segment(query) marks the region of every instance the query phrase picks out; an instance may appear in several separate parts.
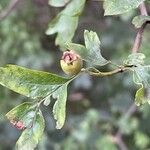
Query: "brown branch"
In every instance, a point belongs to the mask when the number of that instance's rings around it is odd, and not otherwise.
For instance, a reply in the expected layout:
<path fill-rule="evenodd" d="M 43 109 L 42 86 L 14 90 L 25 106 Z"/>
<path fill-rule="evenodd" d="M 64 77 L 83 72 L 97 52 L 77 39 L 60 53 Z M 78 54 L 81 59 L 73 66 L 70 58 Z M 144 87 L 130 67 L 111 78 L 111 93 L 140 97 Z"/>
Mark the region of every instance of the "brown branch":
<path fill-rule="evenodd" d="M 85 69 L 86 68 L 82 68 L 81 72 L 84 72 L 89 74 L 90 75 L 99 77 L 110 76 L 115 74 L 120 73 L 127 71 L 130 71 L 132 66 L 131 67 L 129 66 L 130 67 L 126 66 L 128 67 L 124 66 L 120 66 L 116 69 L 108 72 L 102 72 L 98 70 L 95 70 L 93 71 L 87 68 Z"/>
<path fill-rule="evenodd" d="M 143 33 L 145 28 L 147 24 L 147 22 L 146 22 L 140 27 L 142 28 L 139 28 L 138 32 L 135 39 L 132 50 L 133 54 L 134 53 L 138 52 L 142 42 Z M 141 3 L 139 7 L 140 11 L 140 14 L 143 15 L 147 16 L 148 15 L 146 7 L 144 2 L 142 3 Z"/>
<path fill-rule="evenodd" d="M 119 147 L 119 150 L 128 150 L 127 146 L 126 145 L 123 140 L 122 136 L 121 129 L 119 128 L 116 134 L 113 136 L 111 138 L 114 143 L 118 145 L 117 146 Z M 124 115 L 125 118 L 129 118 L 135 113 L 137 109 L 136 110 L 136 105 L 133 103 L 129 108 L 125 114 Z"/>
<path fill-rule="evenodd" d="M 1 11 L 0 16 L 0 21 L 1 21 L 7 17 L 13 10 L 17 5 L 18 4 L 20 0 L 11 0 L 7 7 L 3 10 Z"/>
<path fill-rule="evenodd" d="M 113 143 L 117 144 L 117 145 L 119 149 L 120 150 L 128 150 L 128 149 L 122 138 L 122 135 L 119 131 L 116 135 L 111 137 Z"/>

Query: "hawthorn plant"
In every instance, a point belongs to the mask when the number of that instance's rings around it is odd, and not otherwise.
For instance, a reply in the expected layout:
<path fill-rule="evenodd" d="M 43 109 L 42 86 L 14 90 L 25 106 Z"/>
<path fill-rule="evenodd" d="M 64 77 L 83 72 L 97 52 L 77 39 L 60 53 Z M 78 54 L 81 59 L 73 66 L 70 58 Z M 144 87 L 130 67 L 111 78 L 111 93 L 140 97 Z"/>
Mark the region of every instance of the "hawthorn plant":
<path fill-rule="evenodd" d="M 33 102 L 26 102 L 10 110 L 6 115 L 12 125 L 18 129 L 23 131 L 16 144 L 16 149 L 20 150 L 35 149 L 44 132 L 45 122 L 40 107 L 42 105 L 49 106 L 52 97 L 55 101 L 53 108 L 53 115 L 56 122 L 56 128 L 61 129 L 65 123 L 66 113 L 67 87 L 70 83 L 81 74 L 86 73 L 92 76 L 102 77 L 114 75 L 115 74 L 127 72 L 133 76 L 133 80 L 138 87 L 138 89 L 135 95 L 135 104 L 139 106 L 145 103 L 150 103 L 150 101 L 146 93 L 150 86 L 150 65 L 144 62 L 146 56 L 142 53 L 138 52 L 142 39 L 142 34 L 146 26 L 150 21 L 150 15 L 149 17 L 143 0 L 105 0 L 103 3 L 105 16 L 112 15 L 119 15 L 139 7 L 141 15 L 134 17 L 132 22 L 138 30 L 138 32 L 130 55 L 124 60 L 122 60 L 122 64 L 118 64 L 104 58 L 101 53 L 101 44 L 98 36 L 96 32 L 85 30 L 84 33 L 84 39 L 85 45 L 77 44 L 72 42 L 72 39 L 75 33 L 78 23 L 79 18 L 85 6 L 86 0 L 49 0 L 49 5 L 56 7 L 65 7 L 50 23 L 46 33 L 48 35 L 57 33 L 55 44 L 58 45 L 63 52 L 63 56 L 60 59 L 60 64 L 62 69 L 69 77 L 63 77 L 52 73 L 28 69 L 20 66 L 12 65 L 7 65 L 4 67 L 0 67 L 0 83 L 1 85 L 27 97 L 28 98 L 33 99 Z M 107 65 L 113 65 L 114 70 L 104 72 L 97 69 L 100 66 L 104 66 Z M 87 62 L 90 66 L 86 68 L 83 65 L 83 61 Z"/>

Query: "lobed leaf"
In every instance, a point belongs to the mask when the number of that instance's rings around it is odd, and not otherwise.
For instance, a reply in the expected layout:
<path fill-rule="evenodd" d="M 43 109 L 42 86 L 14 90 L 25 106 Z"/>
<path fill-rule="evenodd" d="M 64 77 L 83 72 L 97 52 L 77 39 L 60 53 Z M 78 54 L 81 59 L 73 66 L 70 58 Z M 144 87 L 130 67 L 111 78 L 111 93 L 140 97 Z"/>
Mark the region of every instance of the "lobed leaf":
<path fill-rule="evenodd" d="M 101 44 L 97 34 L 96 33 L 96 32 L 85 30 L 84 32 L 84 36 L 85 44 L 87 51 L 87 56 L 86 60 L 88 60 L 91 64 L 98 65 L 102 66 L 107 64 L 108 63 L 110 62 L 108 61 L 104 58 L 102 57 L 100 48 L 100 44 Z"/>
<path fill-rule="evenodd" d="M 47 35 L 51 35 L 52 34 L 57 33 L 57 38 L 56 36 L 55 44 L 61 46 L 59 47 L 64 48 L 64 43 L 69 42 L 71 41 L 74 35 L 74 33 L 77 27 L 78 23 L 78 17 L 75 16 L 75 17 L 70 16 L 66 15 L 58 14 L 50 23 L 48 28 L 46 32 Z"/>
<path fill-rule="evenodd" d="M 0 67 L 0 84 L 20 94 L 24 95 L 28 97 L 35 98 L 39 98 L 44 97 L 50 94 L 54 91 L 59 87 L 71 79 L 64 78 L 60 76 L 50 73 L 46 72 L 33 70 L 18 66 L 12 65 L 8 65 L 5 67 Z"/>
<path fill-rule="evenodd" d="M 53 113 L 54 117 L 56 120 L 56 127 L 57 129 L 61 129 L 64 124 L 66 116 L 66 108 L 67 92 L 67 88 L 68 84 L 65 84 L 62 86 L 53 93 L 53 98 L 56 98 L 57 99 L 53 107 Z"/>
<path fill-rule="evenodd" d="M 40 111 L 38 111 L 35 118 L 34 123 L 32 127 L 33 128 L 28 128 L 24 130 L 22 134 L 18 140 L 16 144 L 16 149 L 19 150 L 34 150 L 39 142 L 39 141 L 42 137 L 44 130 L 45 126 L 45 122 L 42 114 Z"/>
<path fill-rule="evenodd" d="M 144 88 L 145 88 L 149 89 L 150 87 L 150 66 L 137 66 L 139 67 L 134 67 L 134 70 L 133 79 L 136 84 L 140 86 L 140 87 L 137 91 L 135 97 L 135 102 L 137 106 L 139 106 L 143 104 L 148 102 L 148 103 L 150 102 L 150 98 L 146 95 L 144 94 L 146 94 Z"/>
<path fill-rule="evenodd" d="M 48 28 L 46 32 L 47 35 L 51 35 L 52 34 L 57 33 L 57 38 L 56 36 L 55 44 L 60 46 L 63 50 L 65 46 L 64 46 L 66 42 L 71 42 L 71 41 L 73 37 L 78 24 L 79 15 L 80 15 L 84 7 L 85 3 L 86 0 L 72 0 L 66 7 L 63 11 L 58 14 L 50 23 Z"/>
<path fill-rule="evenodd" d="M 103 66 L 110 62 L 108 61 L 104 58 L 103 57 L 101 54 L 100 45 L 100 41 L 96 33 L 97 32 L 89 31 L 85 30 L 84 34 L 85 46 L 79 44 L 69 43 L 66 44 L 66 48 L 70 50 L 73 50 L 79 54 L 82 58 L 84 60 L 88 62 L 92 65 L 96 65 Z"/>
<path fill-rule="evenodd" d="M 105 17 L 107 15 L 116 15 L 125 13 L 129 11 L 138 7 L 144 0 L 105 0 L 104 3 L 104 7 L 105 13 L 104 12 Z"/>

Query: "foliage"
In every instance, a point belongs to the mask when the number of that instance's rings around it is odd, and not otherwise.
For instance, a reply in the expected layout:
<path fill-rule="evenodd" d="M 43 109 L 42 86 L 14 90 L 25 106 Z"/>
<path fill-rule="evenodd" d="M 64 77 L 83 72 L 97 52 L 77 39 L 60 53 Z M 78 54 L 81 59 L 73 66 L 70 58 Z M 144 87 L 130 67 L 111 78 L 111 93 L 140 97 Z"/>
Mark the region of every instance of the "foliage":
<path fill-rule="evenodd" d="M 60 45 L 63 49 L 66 42 L 70 42 L 72 39 L 74 34 L 77 27 L 79 15 L 80 15 L 84 7 L 85 1 L 86 0 L 72 0 L 66 7 L 63 11 L 58 14 L 50 23 L 47 32 L 46 30 L 46 34 L 50 35 L 56 33 L 57 33 L 57 36 L 55 42 L 56 45 Z"/>
<path fill-rule="evenodd" d="M 57 33 L 55 44 L 59 46 L 62 51 L 72 50 L 85 61 L 85 68 L 82 68 L 80 72 L 74 76 L 69 77 L 65 77 L 52 73 L 30 69 L 16 65 L 7 65 L 3 67 L 0 67 L 0 84 L 17 93 L 25 96 L 31 99 L 32 102 L 27 102 L 23 103 L 9 111 L 6 116 L 14 127 L 23 131 L 16 144 L 16 149 L 20 150 L 31 149 L 35 149 L 40 141 L 44 132 L 45 122 L 42 112 L 41 104 L 52 108 L 53 115 L 56 122 L 56 129 L 60 129 L 64 126 L 66 117 L 67 90 L 71 81 L 76 82 L 85 72 L 89 75 L 100 77 L 110 76 L 119 73 L 128 72 L 125 76 L 128 80 L 122 79 L 122 83 L 114 83 L 113 87 L 121 86 L 128 89 L 134 86 L 132 80 L 130 86 L 127 83 L 133 75 L 133 80 L 139 89 L 137 91 L 135 95 L 135 103 L 137 106 L 146 107 L 145 103 L 149 103 L 149 94 L 148 92 L 150 83 L 150 66 L 146 62 L 147 56 L 142 53 L 135 53 L 126 55 L 124 58 L 118 57 L 121 63 L 119 63 L 115 60 L 103 57 L 102 48 L 103 48 L 97 33 L 91 30 L 84 30 L 84 41 L 85 45 L 72 43 L 72 40 L 77 29 L 80 17 L 87 1 L 83 0 L 69 0 L 65 1 L 49 0 L 49 5 L 56 7 L 66 7 L 50 21 L 46 34 L 49 35 Z M 137 148 L 146 149 L 149 145 L 148 135 L 140 129 L 140 122 L 137 116 L 131 117 L 124 114 L 127 109 L 123 110 L 118 108 L 123 95 L 128 96 L 133 100 L 133 91 L 127 94 L 118 89 L 109 88 L 109 83 L 102 81 L 103 85 L 101 86 L 104 91 L 100 94 L 110 93 L 110 97 L 114 97 L 114 90 L 120 92 L 121 97 L 115 97 L 116 101 L 111 103 L 110 111 L 113 116 L 108 113 L 103 115 L 103 112 L 95 109 L 90 109 L 76 120 L 72 119 L 74 123 L 69 125 L 70 131 L 64 141 L 58 142 L 61 149 L 107 149 L 117 149 L 117 142 L 112 141 L 116 128 L 124 135 L 133 137 L 131 142 L 135 143 L 135 147 L 127 140 L 130 149 Z M 21 64 L 20 62 L 24 57 L 26 58 L 28 53 L 32 53 L 36 56 L 42 56 L 43 59 L 39 60 L 39 62 L 43 63 L 47 57 L 47 53 L 43 52 L 39 52 L 41 47 L 38 41 L 39 39 L 35 33 L 30 37 L 30 31 L 26 31 L 24 24 L 15 25 L 15 13 L 10 18 L 0 24 L 1 28 L 0 32 L 2 37 L 0 41 L 2 51 L 2 55 L 0 60 L 2 65 L 8 63 Z M 104 16 L 123 14 L 137 8 L 145 0 L 135 0 L 129 1 L 125 0 L 121 1 L 115 1 L 105 0 L 103 3 L 103 7 L 105 11 Z M 149 22 L 149 16 L 135 16 L 132 22 L 136 28 L 140 28 L 147 22 Z M 19 47 L 21 46 L 22 51 L 19 56 L 15 46 Z M 8 53 L 12 59 L 9 63 L 6 59 Z M 89 90 L 94 92 L 98 95 L 100 92 L 93 88 Z M 129 103 L 125 103 L 124 107 L 129 107 L 131 100 Z M 82 103 L 83 107 L 88 107 L 88 103 Z M 145 110 L 142 110 L 141 114 L 145 114 Z M 13 23 L 13 27 L 11 31 L 9 30 Z M 9 54 L 10 49 L 12 50 L 12 54 Z M 111 71 L 102 71 L 106 69 L 107 70 L 111 69 Z M 16 41 L 14 45 L 13 39 Z M 23 66 L 28 66 L 28 62 L 27 64 Z M 139 137 L 142 141 L 140 143 Z M 33 33 L 35 31 L 31 29 Z M 19 40 L 17 40 L 19 35 Z M 75 43 L 80 43 L 79 41 Z"/>

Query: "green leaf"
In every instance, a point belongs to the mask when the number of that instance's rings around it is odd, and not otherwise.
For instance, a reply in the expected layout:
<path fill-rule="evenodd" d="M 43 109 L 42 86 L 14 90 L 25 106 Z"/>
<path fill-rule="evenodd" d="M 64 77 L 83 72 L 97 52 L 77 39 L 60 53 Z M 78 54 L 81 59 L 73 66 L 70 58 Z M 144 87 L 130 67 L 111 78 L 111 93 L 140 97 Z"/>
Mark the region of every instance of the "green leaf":
<path fill-rule="evenodd" d="M 58 14 L 50 23 L 48 28 L 46 32 L 47 35 L 51 35 L 52 34 L 57 33 L 57 35 L 56 39 L 55 44 L 60 46 L 63 50 L 65 46 L 64 46 L 66 42 L 71 42 L 71 41 L 73 37 L 78 24 L 79 15 L 80 15 L 83 9 L 85 4 L 85 0 L 72 0 L 66 7 L 63 11 Z"/>
<path fill-rule="evenodd" d="M 140 87 L 137 91 L 135 97 L 135 102 L 137 106 L 139 106 L 143 104 L 148 102 L 149 104 L 150 102 L 150 101 L 149 97 L 144 94 L 146 93 L 144 89 L 147 88 L 149 89 L 150 87 L 150 66 L 137 66 L 139 67 L 134 67 L 134 70 L 133 79 L 136 84 L 140 86 Z"/>
<path fill-rule="evenodd" d="M 35 114 L 35 110 L 36 106 L 34 105 L 33 104 L 33 103 L 26 102 L 24 103 L 20 105 L 19 105 L 11 110 L 6 114 L 6 116 L 12 123 L 15 122 L 21 121 L 25 127 L 29 126 L 29 125 L 31 122 Z"/>
<path fill-rule="evenodd" d="M 57 99 L 53 107 L 53 113 L 54 117 L 56 120 L 56 127 L 57 129 L 61 129 L 64 124 L 66 115 L 66 108 L 67 92 L 67 88 L 68 84 L 64 84 L 63 86 L 58 89 L 53 94 L 53 98 L 56 98 Z"/>
<path fill-rule="evenodd" d="M 145 22 L 150 21 L 150 16 L 139 15 L 139 16 L 134 17 L 132 21 L 132 23 L 136 28 L 140 28 Z"/>
<path fill-rule="evenodd" d="M 85 44 L 87 51 L 87 57 L 86 59 L 90 62 L 95 65 L 99 65 L 102 66 L 107 64 L 108 62 L 107 60 L 102 57 L 100 48 L 100 44 L 101 44 L 97 34 L 95 33 L 97 32 L 89 31 L 85 30 L 84 35 Z"/>
<path fill-rule="evenodd" d="M 132 66 L 143 65 L 144 63 L 144 59 L 146 58 L 144 54 L 142 53 L 134 53 L 130 55 L 129 55 L 127 59 L 127 60 L 124 61 L 124 64 L 127 65 L 134 65 Z"/>
<path fill-rule="evenodd" d="M 66 49 L 75 51 L 75 52 L 81 56 L 83 60 L 87 61 L 89 60 L 86 60 L 87 56 L 87 51 L 86 47 L 80 44 L 70 43 L 66 43 L 65 47 L 66 45 Z"/>
<path fill-rule="evenodd" d="M 28 128 L 24 130 L 21 136 L 18 140 L 16 144 L 16 149 L 19 150 L 34 150 L 39 142 L 39 141 L 41 138 L 43 134 L 45 126 L 45 122 L 41 112 L 39 111 L 38 111 L 35 118 L 33 125 L 31 128 Z"/>
<path fill-rule="evenodd" d="M 104 3 L 104 7 L 105 11 L 104 15 L 116 15 L 125 13 L 129 11 L 138 7 L 144 0 L 105 0 Z"/>
<path fill-rule="evenodd" d="M 51 35 L 52 34 L 57 33 L 57 38 L 56 36 L 55 44 L 60 46 L 63 50 L 64 48 L 64 43 L 69 42 L 71 41 L 74 35 L 74 33 L 77 27 L 78 23 L 78 17 L 73 17 L 66 15 L 59 14 L 59 15 L 50 22 L 48 29 L 46 32 L 47 35 Z"/>
<path fill-rule="evenodd" d="M 97 32 L 89 31 L 85 30 L 84 34 L 85 46 L 79 44 L 69 43 L 66 44 L 66 48 L 72 50 L 73 50 L 79 54 L 82 58 L 84 60 L 88 62 L 92 65 L 96 65 L 103 66 L 110 62 L 108 61 L 104 58 L 102 57 L 100 47 L 100 41 L 96 33 Z"/>
<path fill-rule="evenodd" d="M 67 3 L 71 0 L 49 0 L 49 5 L 56 7 L 62 7 L 66 5 L 66 3 Z"/>
<path fill-rule="evenodd" d="M 76 16 L 80 17 L 79 16 L 82 12 L 83 11 L 86 0 L 72 0 L 67 6 L 61 13 L 62 14 L 63 14 L 74 17 Z"/>
<path fill-rule="evenodd" d="M 46 72 L 33 70 L 22 67 L 17 66 L 13 65 L 8 65 L 5 67 L 0 67 L 0 84 L 20 94 L 24 95 L 28 97 L 34 98 L 38 98 L 45 97 L 53 92 L 59 87 L 70 80 L 71 79 L 64 78 L 60 76 Z"/>
<path fill-rule="evenodd" d="M 141 86 L 137 91 L 135 97 L 135 104 L 138 106 L 142 105 L 146 103 L 146 100 L 144 94 L 144 88 L 142 83 Z"/>

